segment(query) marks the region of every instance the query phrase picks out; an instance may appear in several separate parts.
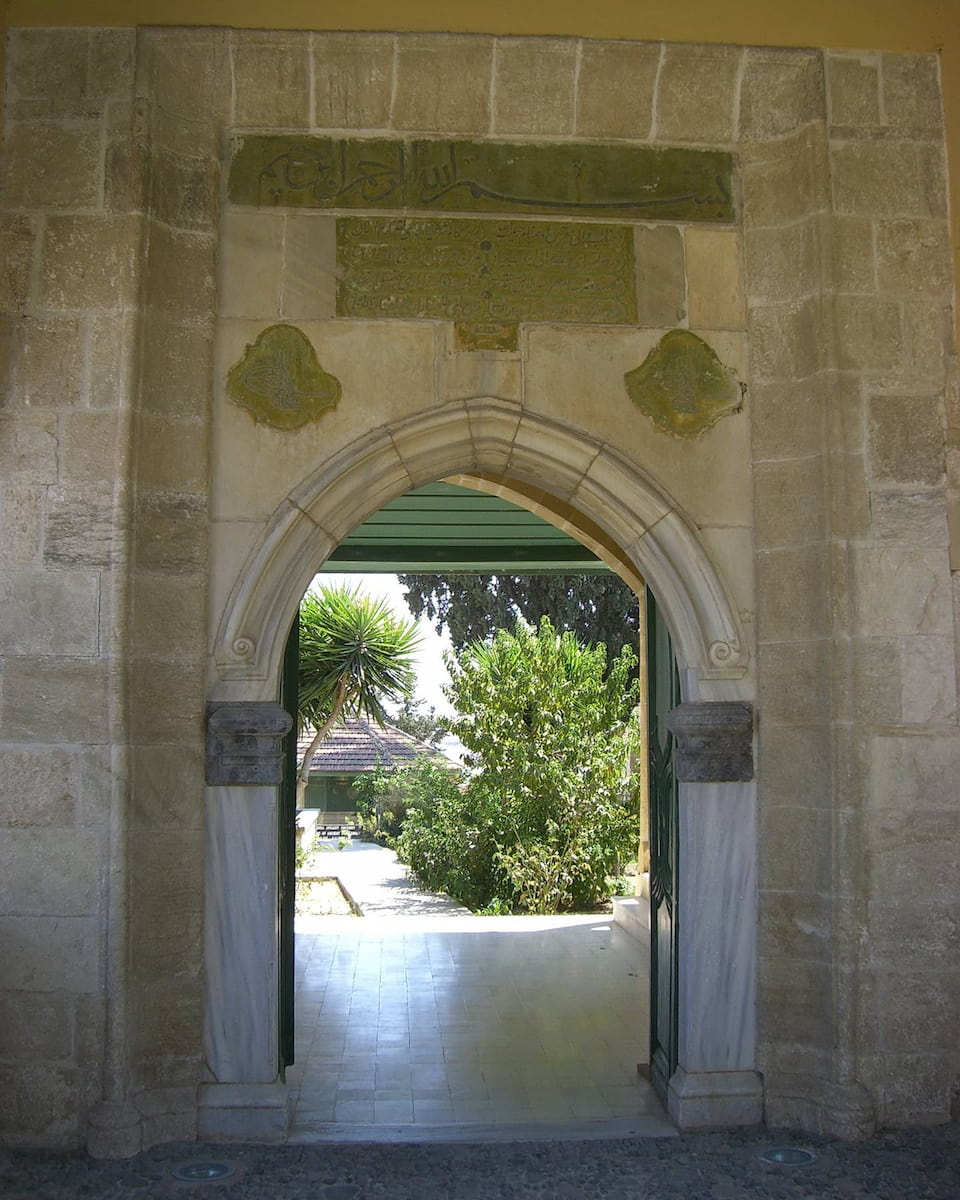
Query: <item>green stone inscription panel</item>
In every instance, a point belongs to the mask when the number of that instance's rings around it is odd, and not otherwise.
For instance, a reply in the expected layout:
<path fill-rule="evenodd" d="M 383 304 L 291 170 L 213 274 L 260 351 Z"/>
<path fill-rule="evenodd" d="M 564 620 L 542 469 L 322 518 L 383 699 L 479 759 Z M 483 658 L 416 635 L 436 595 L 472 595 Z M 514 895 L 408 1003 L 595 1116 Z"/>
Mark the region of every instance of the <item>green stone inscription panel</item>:
<path fill-rule="evenodd" d="M 341 138 L 294 135 L 250 135 L 238 140 L 232 157 L 228 191 L 232 203 L 262 206 L 273 205 L 313 208 L 407 210 L 474 213 L 518 213 L 715 222 L 731 222 L 735 217 L 732 195 L 732 156 L 725 152 L 683 148 L 587 144 L 521 144 L 453 139 Z"/>
<path fill-rule="evenodd" d="M 631 227 L 591 223 L 459 219 L 342 217 L 337 219 L 338 282 L 337 314 L 350 317 L 415 317 L 489 326 L 529 321 L 568 323 L 632 324 L 636 322 L 635 269 Z"/>

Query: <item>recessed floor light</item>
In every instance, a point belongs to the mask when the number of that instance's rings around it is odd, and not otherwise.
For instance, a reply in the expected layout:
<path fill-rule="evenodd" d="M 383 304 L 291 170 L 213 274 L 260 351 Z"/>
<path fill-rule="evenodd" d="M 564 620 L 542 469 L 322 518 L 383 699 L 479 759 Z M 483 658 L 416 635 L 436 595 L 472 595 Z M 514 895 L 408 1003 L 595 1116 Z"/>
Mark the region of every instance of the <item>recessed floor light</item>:
<path fill-rule="evenodd" d="M 757 1154 L 760 1160 L 772 1165 L 783 1166 L 803 1166 L 810 1165 L 818 1159 L 816 1153 L 808 1149 L 797 1147 L 774 1147 Z"/>
<path fill-rule="evenodd" d="M 218 1182 L 235 1174 L 235 1168 L 228 1163 L 213 1161 L 199 1161 L 181 1165 L 172 1171 L 173 1177 L 179 1180 L 193 1183 L 204 1182 Z"/>

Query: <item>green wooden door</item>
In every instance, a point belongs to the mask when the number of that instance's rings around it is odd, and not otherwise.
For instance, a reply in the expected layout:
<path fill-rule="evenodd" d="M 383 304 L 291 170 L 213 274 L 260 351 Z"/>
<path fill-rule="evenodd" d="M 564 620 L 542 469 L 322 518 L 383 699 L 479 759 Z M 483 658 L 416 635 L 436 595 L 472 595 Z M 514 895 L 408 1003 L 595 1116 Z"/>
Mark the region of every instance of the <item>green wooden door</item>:
<path fill-rule="evenodd" d="M 678 907 L 678 792 L 673 765 L 674 736 L 666 729 L 664 718 L 680 701 L 679 677 L 670 634 L 651 592 L 646 592 L 647 616 L 647 657 L 650 853 L 651 1004 L 650 1015 L 650 1060 L 651 1082 L 664 1105 L 668 1086 L 678 1061 L 678 994 L 677 941 L 680 930 Z"/>
<path fill-rule="evenodd" d="M 278 876 L 279 1066 L 281 1072 L 294 1061 L 294 922 L 296 851 L 296 804 L 299 617 L 295 617 L 285 650 L 280 703 L 293 719 L 293 725 L 286 738 L 283 779 L 280 789 L 278 809 Z"/>

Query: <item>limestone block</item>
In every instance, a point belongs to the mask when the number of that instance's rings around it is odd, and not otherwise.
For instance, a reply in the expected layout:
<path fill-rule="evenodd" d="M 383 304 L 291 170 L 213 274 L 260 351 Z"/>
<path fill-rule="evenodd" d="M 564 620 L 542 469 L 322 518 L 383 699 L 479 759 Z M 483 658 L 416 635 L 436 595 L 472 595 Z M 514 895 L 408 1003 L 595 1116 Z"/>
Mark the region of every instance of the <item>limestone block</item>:
<path fill-rule="evenodd" d="M 828 809 L 832 807 L 831 784 L 831 737 L 828 725 L 807 726 L 772 724 L 762 719 L 758 729 L 759 774 L 763 781 L 765 808 L 781 806 Z M 766 668 L 761 661 L 761 671 Z"/>
<path fill-rule="evenodd" d="M 883 97 L 885 123 L 899 129 L 918 131 L 923 135 L 934 139 L 939 138 L 943 123 L 943 115 L 938 60 L 936 54 L 916 55 L 886 53 L 881 56 L 881 82 Z"/>
<path fill-rule="evenodd" d="M 134 386 L 134 361 L 138 347 L 137 342 L 138 311 L 119 314 L 93 313 L 87 315 L 88 339 L 87 345 L 88 399 L 89 407 L 104 409 L 119 406 L 132 395 Z"/>
<path fill-rule="evenodd" d="M 34 916 L 2 916 L 0 920 L 0 944 L 4 949 L 4 985 L 12 991 L 56 992 L 95 993 L 101 985 L 99 958 L 99 919 L 90 917 Z"/>
<path fill-rule="evenodd" d="M 573 40 L 545 38 L 500 38 L 496 44 L 493 128 L 498 135 L 523 134 L 560 135 L 573 133 L 575 94 L 576 44 Z"/>
<path fill-rule="evenodd" d="M 791 959 L 799 969 L 798 973 L 806 972 L 808 964 L 828 962 L 833 956 L 833 898 L 829 893 L 823 894 L 805 892 L 765 892 L 760 903 L 759 953 L 764 958 Z"/>
<path fill-rule="evenodd" d="M 269 213 L 229 208 L 223 213 L 219 254 L 219 313 L 226 317 L 246 317 L 267 320 L 274 319 L 279 315 L 280 283 L 283 257 L 284 217 Z"/>
<path fill-rule="evenodd" d="M 85 410 L 63 413 L 59 420 L 62 445 L 60 478 L 66 485 L 86 482 L 107 483 L 119 477 L 124 478 L 129 470 L 129 458 L 125 423 L 116 412 L 93 412 Z"/>
<path fill-rule="evenodd" d="M 738 48 L 718 46 L 666 45 L 659 74 L 656 107 L 657 114 L 656 137 L 662 141 L 694 142 L 708 145 L 729 143 L 733 140 L 735 129 L 735 99 L 742 51 Z"/>
<path fill-rule="evenodd" d="M 869 533 L 871 520 L 870 499 L 862 455 L 856 452 L 846 454 L 835 450 L 829 457 L 827 466 L 835 485 L 828 490 L 829 506 L 829 528 L 837 535 L 857 539 L 865 539 Z"/>
<path fill-rule="evenodd" d="M 759 650 L 759 678 L 760 700 L 757 711 L 764 714 L 763 720 L 775 723 L 805 726 L 816 725 L 823 717 L 829 680 L 827 649 L 822 641 L 765 644 L 762 630 L 758 630 Z"/>
<path fill-rule="evenodd" d="M 102 136 L 99 126 L 67 126 L 31 124 L 12 126 L 7 133 L 2 178 L 6 208 L 26 210 L 93 207 L 99 202 L 102 149 Z"/>
<path fill-rule="evenodd" d="M 743 328 L 745 321 L 741 240 L 738 233 L 689 226 L 685 233 L 688 314 L 691 326 L 707 329 L 724 328 Z"/>
<path fill-rule="evenodd" d="M 821 53 L 811 50 L 772 50 L 764 48 L 748 48 L 745 52 L 743 73 L 739 96 L 740 106 L 739 116 L 741 137 L 756 141 L 779 137 L 794 132 L 799 126 L 822 119 L 824 112 L 824 90 Z"/>
<path fill-rule="evenodd" d="M 520 402 L 522 395 L 522 361 L 519 354 L 496 351 L 465 351 L 458 348 L 452 329 L 445 324 L 439 331 L 440 352 L 438 358 L 437 381 L 437 396 L 440 401 L 461 400 L 483 397 L 493 397 Z"/>
<path fill-rule="evenodd" d="M 956 948 L 960 939 L 960 907 L 943 897 L 929 900 L 918 899 L 911 889 L 910 895 L 874 899 L 868 902 L 868 919 L 870 924 L 872 956 L 875 964 L 895 965 L 897 970 L 916 975 L 956 961 Z"/>
<path fill-rule="evenodd" d="M 87 487 L 51 489 L 48 496 L 46 533 L 44 538 L 43 559 L 47 566 L 79 568 L 108 566 L 122 558 L 124 553 L 124 515 L 115 505 L 111 489 Z"/>
<path fill-rule="evenodd" d="M 134 29 L 54 29 L 26 28 L 11 31 L 7 58 L 11 116 L 16 120 L 34 120 L 46 118 L 93 118 L 101 116 L 108 98 L 128 95 L 132 88 Z"/>
<path fill-rule="evenodd" d="M 42 659 L 12 658 L 5 664 L 0 695 L 0 716 L 6 737 L 12 741 L 50 743 L 74 743 L 108 741 L 109 695 L 110 680 L 107 665 L 99 660 L 47 656 Z"/>
<path fill-rule="evenodd" d="M 672 226 L 637 226 L 634 231 L 634 237 L 637 271 L 637 322 L 641 327 L 668 328 L 681 324 L 687 315 L 686 302 L 687 285 L 684 276 L 684 245 L 680 230 Z"/>
<path fill-rule="evenodd" d="M 74 1005 L 71 998 L 40 993 L 0 993 L 0 1060 L 29 1062 L 44 1059 L 47 1063 L 71 1058 L 73 1051 L 73 1023 Z"/>
<path fill-rule="evenodd" d="M 148 171 L 148 202 L 150 215 L 161 223 L 187 230 L 212 231 L 215 227 L 219 204 L 219 173 L 213 159 L 153 146 Z"/>
<path fill-rule="evenodd" d="M 884 492 L 873 490 L 871 495 L 872 535 L 875 542 L 906 546 L 943 547 L 949 544 L 949 533 L 943 492 L 938 490 L 907 492 L 899 491 Z"/>
<path fill-rule="evenodd" d="M 397 41 L 396 78 L 393 112 L 393 127 L 398 130 L 415 130 L 427 133 L 479 133 L 488 129 L 490 121 L 490 86 L 493 58 L 493 40 L 485 37 L 410 34 L 400 36 Z"/>
<path fill-rule="evenodd" d="M 878 221 L 876 231 L 877 277 L 880 290 L 895 293 L 934 296 L 941 296 L 950 291 L 953 279 L 947 222 L 899 219 Z"/>
<path fill-rule="evenodd" d="M 957 712 L 957 675 L 952 637 L 915 637 L 901 640 L 898 646 L 898 659 L 901 708 L 900 719 L 903 724 L 923 726 L 943 726 L 955 723 Z"/>
<path fill-rule="evenodd" d="M 170 228 L 155 221 L 150 222 L 146 267 L 146 303 L 153 312 L 161 312 L 185 322 L 209 320 L 215 310 L 216 294 L 214 243 L 207 234 Z"/>
<path fill-rule="evenodd" d="M 949 218 L 948 199 L 949 191 L 945 150 L 943 142 L 938 139 L 931 142 L 915 143 L 921 214 L 940 219 Z"/>
<path fill-rule="evenodd" d="M 746 270 L 748 291 L 752 304 L 777 303 L 797 297 L 812 295 L 821 284 L 821 243 L 819 223 L 815 217 L 805 221 L 795 222 L 785 227 L 753 230 L 746 243 Z M 691 229 L 687 233 L 688 248 L 690 244 L 690 235 L 702 232 Z M 731 233 L 727 238 L 736 238 Z"/>
<path fill-rule="evenodd" d="M 777 305 L 751 307 L 751 378 L 762 381 L 799 381 L 813 374 L 821 364 L 822 348 L 819 307 L 815 298 L 795 300 Z"/>
<path fill-rule="evenodd" d="M 280 310 L 281 316 L 287 320 L 316 320 L 333 318 L 336 312 L 337 256 L 335 219 L 311 214 L 289 213 L 285 222 Z"/>
<path fill-rule="evenodd" d="M 314 89 L 314 123 L 320 129 L 385 129 L 389 127 L 393 86 L 395 38 L 389 34 L 325 32 L 313 34 Z"/>
<path fill-rule="evenodd" d="M 121 777 L 115 776 L 110 745 L 88 745 L 81 748 L 79 755 L 79 798 L 77 810 L 77 824 L 101 828 L 108 824 L 114 803 L 118 801 L 122 789 L 125 795 L 126 781 Z"/>
<path fill-rule="evenodd" d="M 832 125 L 844 127 L 875 127 L 880 125 L 880 55 L 870 53 L 842 54 L 833 52 L 826 55 L 826 74 L 828 90 L 829 119 Z"/>
<path fill-rule="evenodd" d="M 828 1047 L 832 1024 L 833 978 L 830 963 L 805 963 L 802 971 L 798 971 L 794 962 L 777 954 L 759 960 L 759 1008 L 762 1040 L 770 1039 L 780 1047 Z M 761 894 L 761 913 L 766 899 Z"/>
<path fill-rule="evenodd" d="M 876 271 L 877 260 L 874 244 L 874 222 L 868 219 L 838 216 L 833 220 L 834 277 L 838 291 L 858 293 L 873 292 L 877 288 Z"/>
<path fill-rule="evenodd" d="M 756 561 L 757 623 L 759 638 L 765 642 L 780 642 L 825 636 L 827 632 L 827 575 L 822 546 L 814 545 L 758 552 Z"/>
<path fill-rule="evenodd" d="M 62 408 L 81 403 L 83 398 L 83 347 L 81 319 L 73 317 L 25 317 L 18 326 L 19 344 L 14 366 L 14 381 L 15 395 L 21 404 L 33 407 Z"/>
<path fill-rule="evenodd" d="M 102 834 L 93 831 L 62 828 L 54 830 L 17 829 L 6 830 L 0 842 L 0 875 L 4 880 L 7 898 L 4 911 L 11 916 L 40 915 L 54 917 L 75 917 L 95 914 L 98 906 L 102 863 Z"/>
<path fill-rule="evenodd" d="M 811 212 L 823 209 L 828 202 L 827 180 L 823 159 L 823 133 L 813 124 L 772 142 L 742 144 L 740 152 L 743 199 L 743 219 L 745 227 L 780 227 L 792 221 L 807 218 Z"/>
<path fill-rule="evenodd" d="M 756 463 L 754 470 L 754 535 L 758 549 L 807 544 L 820 540 L 824 535 L 822 498 L 823 490 L 823 464 L 818 455 L 794 460 L 784 460 L 772 463 Z"/>
<path fill-rule="evenodd" d="M 136 277 L 136 255 L 139 249 L 136 218 L 124 216 L 63 216 L 48 217 L 39 284 L 40 303 L 44 308 L 85 310 L 90 308 L 129 309 L 137 304 Z"/>
<path fill-rule="evenodd" d="M 147 744 L 158 742 L 189 744 L 200 738 L 204 670 L 197 660 L 171 661 L 145 655 L 133 663 L 137 674 L 135 684 L 131 687 L 129 695 L 131 738 L 137 742 Z"/>
<path fill-rule="evenodd" d="M 131 635 L 139 653 L 197 661 L 203 655 L 205 635 L 205 589 L 203 581 L 193 576 L 172 575 L 155 571 L 139 571 L 134 574 L 131 584 Z"/>
<path fill-rule="evenodd" d="M 940 485 L 945 481 L 944 428 L 942 411 L 937 397 L 873 396 L 868 403 L 868 439 L 871 479 L 874 484 L 888 483 L 934 486 Z"/>
<path fill-rule="evenodd" d="M 188 744 L 180 746 L 158 745 L 141 745 L 133 748 L 131 758 L 131 773 L 133 781 L 130 798 L 131 827 L 143 831 L 166 829 L 185 831 L 202 829 L 204 821 L 203 792 L 203 757 L 199 745 Z"/>
<path fill-rule="evenodd" d="M 454 473 L 470 470 L 478 465 L 470 426 L 465 407 L 457 402 L 444 407 L 444 423 L 436 422 L 431 416 L 424 420 L 413 419 L 391 430 L 391 436 L 412 489 Z"/>
<path fill-rule="evenodd" d="M 855 575 L 857 628 L 866 636 L 952 636 L 952 599 L 946 550 L 905 549 L 890 547 L 878 549 L 863 547 L 853 551 L 852 560 Z"/>
<path fill-rule="evenodd" d="M 32 221 L 26 217 L 5 214 L 0 217 L 0 312 L 13 313 L 22 311 L 26 304 L 27 300 L 34 246 L 34 227 Z"/>
<path fill-rule="evenodd" d="M 948 1054 L 934 1053 L 902 1054 L 892 1053 L 883 1055 L 884 1070 L 881 1107 L 881 1121 L 890 1126 L 941 1124 L 951 1119 L 951 1104 L 955 1091 L 955 1076 Z"/>
<path fill-rule="evenodd" d="M 130 972 L 147 995 L 155 987 L 165 988 L 172 979 L 180 978 L 188 989 L 194 986 L 202 957 L 203 867 L 203 838 L 198 832 L 152 831 L 148 833 L 134 833 L 129 836 L 130 869 L 138 884 L 132 897 L 131 922 L 138 935 L 132 942 Z"/>
<path fill-rule="evenodd" d="M 784 381 L 775 383 L 753 382 L 750 387 L 752 422 L 753 454 L 755 462 L 778 459 L 794 459 L 819 452 L 821 440 L 820 413 L 828 383 L 823 376 L 798 381 Z"/>
<path fill-rule="evenodd" d="M 11 1147 L 21 1147 L 33 1151 L 44 1149 L 61 1152 L 67 1147 L 79 1146 L 81 1136 L 81 1117 L 77 1094 L 80 1074 L 72 1065 L 34 1063 L 0 1066 L 0 1094 L 3 1098 L 0 1114 L 4 1121 L 6 1139 Z"/>
<path fill-rule="evenodd" d="M 58 436 L 57 417 L 53 413 L 41 411 L 0 413 L 0 478 L 26 486 L 56 483 L 57 474 Z"/>
<path fill-rule="evenodd" d="M 185 324 L 178 319 L 152 313 L 145 325 L 142 346 L 143 362 L 141 396 L 143 411 L 154 414 L 187 417 L 206 417 L 209 401 L 209 375 L 212 350 L 212 330 L 205 324 Z"/>
<path fill-rule="evenodd" d="M 24 827 L 69 826 L 73 824 L 79 789 L 79 759 L 76 750 L 62 746 L 37 748 L 0 746 L 0 827 Z"/>
<path fill-rule="evenodd" d="M 647 140 L 650 134 L 655 83 L 661 55 L 660 43 L 646 43 L 584 40 L 581 44 L 579 72 L 577 78 L 576 132 L 580 137 L 599 138 L 623 138 Z"/>
<path fill-rule="evenodd" d="M 837 364 L 842 369 L 860 369 L 881 370 L 897 366 L 903 347 L 900 306 L 894 302 L 866 296 L 839 295 L 835 299 L 836 324 L 838 337 Z"/>
<path fill-rule="evenodd" d="M 813 808 L 802 804 L 803 797 L 800 793 L 797 806 L 783 805 L 761 809 L 759 843 L 761 847 L 759 885 L 760 891 L 828 893 L 832 889 L 833 861 L 832 852 L 834 816 L 827 808 Z"/>
<path fill-rule="evenodd" d="M 934 901 L 945 899 L 954 893 L 957 868 L 958 840 L 960 836 L 956 798 L 948 792 L 930 794 L 926 805 L 915 808 L 906 806 L 868 810 L 864 815 L 863 836 L 866 850 L 870 857 L 874 894 L 894 896 L 898 894 Z M 940 963 L 944 969 L 956 969 L 956 964 Z M 960 1008 L 960 993 L 953 1000 Z"/>
<path fill-rule="evenodd" d="M 878 810 L 899 810 L 908 814 L 929 809 L 935 812 L 956 807 L 956 780 L 960 764 L 960 745 L 955 735 L 949 732 L 918 737 L 912 732 L 903 736 L 879 735 L 872 737 L 868 745 L 869 803 Z"/>
<path fill-rule="evenodd" d="M 40 565 L 42 549 L 45 489 L 41 487 L 19 487 L 13 486 L 0 489 L 0 555 L 7 569 L 11 570 L 36 567 Z"/>
<path fill-rule="evenodd" d="M 173 420 L 151 414 L 139 414 L 135 420 L 135 433 L 137 445 L 137 478 L 141 487 L 152 490 L 180 493 L 198 493 L 205 490 L 208 476 L 208 430 L 200 422 L 193 420 Z"/>
<path fill-rule="evenodd" d="M 913 214 L 923 215 L 925 206 L 921 203 L 921 186 L 915 149 L 911 144 L 885 141 L 837 141 L 831 147 L 831 164 L 835 207 L 838 212 L 863 215 L 894 216 Z"/>
<path fill-rule="evenodd" d="M 134 1009 L 141 1000 L 143 1009 L 142 1019 L 135 1021 L 131 1033 L 131 1053 L 135 1061 L 142 1062 L 151 1058 L 194 1057 L 195 1080 L 201 1068 L 203 1025 L 203 1007 L 201 990 L 195 977 L 189 980 L 176 978 L 165 987 L 132 988 Z M 139 1096 L 139 1104 L 151 1117 L 160 1118 L 168 1106 L 178 1108 L 185 1107 L 178 1087 L 161 1087 Z"/>
<path fill-rule="evenodd" d="M 10 654 L 96 655 L 98 649 L 99 577 L 96 573 L 51 571 L 11 571 L 0 576 L 0 611 L 5 615 L 0 627 L 0 651 Z"/>
<path fill-rule="evenodd" d="M 230 68 L 227 49 L 230 33 L 220 29 L 182 29 L 154 27 L 140 32 L 139 43 L 143 65 L 142 78 L 149 87 L 146 97 L 151 103 L 151 132 L 154 144 L 187 155 L 218 153 L 218 115 L 229 112 Z"/>
<path fill-rule="evenodd" d="M 889 386 L 894 390 L 907 386 L 925 391 L 941 387 L 946 372 L 952 369 L 953 321 L 952 307 L 949 302 L 906 299 L 902 305 L 902 325 L 905 362 L 899 363 L 899 372 L 889 372 Z"/>
<path fill-rule="evenodd" d="M 310 89 L 309 35 L 305 33 L 291 34 L 243 30 L 233 32 L 234 124 L 239 127 L 296 129 L 308 127 L 310 121 L 309 105 Z"/>
<path fill-rule="evenodd" d="M 187 573 L 203 569 L 206 558 L 206 506 L 202 497 L 188 493 L 144 492 L 139 495 L 133 530 L 136 543 L 137 565 L 143 569 L 179 573 Z"/>

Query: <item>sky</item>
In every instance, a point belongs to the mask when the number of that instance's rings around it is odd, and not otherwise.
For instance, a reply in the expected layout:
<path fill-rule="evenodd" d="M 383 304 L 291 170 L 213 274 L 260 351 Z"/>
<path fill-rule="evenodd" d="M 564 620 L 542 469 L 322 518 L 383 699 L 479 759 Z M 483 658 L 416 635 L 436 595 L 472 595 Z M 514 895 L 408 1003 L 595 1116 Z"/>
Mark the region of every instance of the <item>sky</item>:
<path fill-rule="evenodd" d="M 416 697 L 437 710 L 438 715 L 453 715 L 453 709 L 441 690 L 443 685 L 450 680 L 441 656 L 451 645 L 448 634 L 438 635 L 432 623 L 426 617 L 417 621 L 421 639 L 421 646 L 416 658 L 417 688 Z M 412 618 L 403 595 L 404 590 L 396 575 L 351 573 L 341 574 L 323 572 L 315 581 L 326 586 L 345 586 L 358 589 L 366 594 L 385 599 L 395 613 L 407 619 Z"/>

